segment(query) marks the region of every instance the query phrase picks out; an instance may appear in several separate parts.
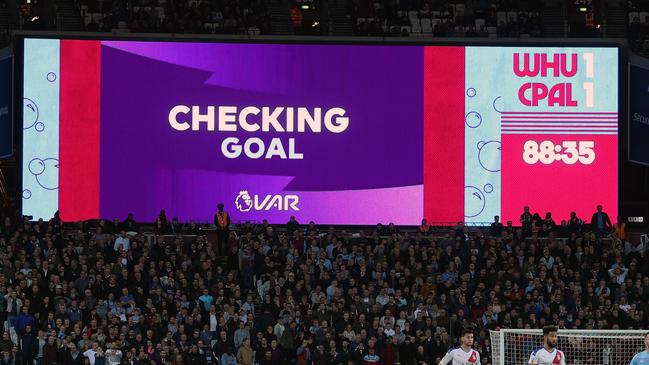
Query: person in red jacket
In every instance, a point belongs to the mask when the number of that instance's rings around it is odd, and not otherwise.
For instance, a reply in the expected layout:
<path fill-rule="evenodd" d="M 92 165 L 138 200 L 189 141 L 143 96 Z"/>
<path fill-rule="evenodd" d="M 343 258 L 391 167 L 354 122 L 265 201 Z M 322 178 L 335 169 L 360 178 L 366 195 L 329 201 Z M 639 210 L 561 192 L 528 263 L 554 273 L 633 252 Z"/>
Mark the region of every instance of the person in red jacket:
<path fill-rule="evenodd" d="M 49 365 L 53 364 L 57 362 L 57 354 L 58 352 L 57 347 L 56 338 L 50 335 L 47 339 L 47 343 L 43 347 L 43 365 Z"/>
<path fill-rule="evenodd" d="M 392 365 L 398 361 L 397 357 L 398 353 L 398 339 L 395 335 L 389 339 L 387 344 L 384 348 L 381 353 L 381 357 L 383 361 L 383 365 Z"/>

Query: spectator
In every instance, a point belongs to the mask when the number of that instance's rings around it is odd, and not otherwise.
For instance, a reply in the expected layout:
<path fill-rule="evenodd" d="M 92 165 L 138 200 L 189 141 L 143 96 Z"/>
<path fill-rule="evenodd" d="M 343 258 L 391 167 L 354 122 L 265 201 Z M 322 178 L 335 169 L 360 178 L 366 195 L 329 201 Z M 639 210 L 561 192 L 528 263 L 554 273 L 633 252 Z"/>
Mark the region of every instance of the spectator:
<path fill-rule="evenodd" d="M 51 336 L 47 338 L 47 342 L 44 346 L 42 351 L 43 353 L 43 364 L 48 365 L 52 365 L 57 363 L 58 350 L 55 336 Z"/>
<path fill-rule="evenodd" d="M 236 357 L 237 359 L 237 364 L 242 365 L 253 365 L 254 356 L 254 352 L 250 345 L 250 339 L 246 338 L 243 342 L 243 346 L 239 347 L 238 352 Z"/>
<path fill-rule="evenodd" d="M 291 234 L 295 232 L 295 231 L 299 229 L 299 224 L 295 217 L 296 216 L 291 216 L 289 221 L 288 221 L 286 225 L 287 233 Z"/>
<path fill-rule="evenodd" d="M 226 255 L 227 251 L 226 246 L 229 235 L 229 227 L 231 223 L 229 213 L 225 212 L 223 203 L 219 203 L 217 206 L 217 212 L 214 217 L 214 223 L 216 227 L 217 231 L 217 242 L 218 252 L 222 255 Z"/>
<path fill-rule="evenodd" d="M 231 348 L 228 348 L 223 354 L 221 357 L 220 361 L 220 365 L 237 365 L 237 359 L 232 353 L 232 352 Z"/>
<path fill-rule="evenodd" d="M 431 229 L 431 227 L 428 223 L 426 219 L 422 219 L 421 223 L 418 229 L 420 233 L 425 234 L 429 233 Z"/>
<path fill-rule="evenodd" d="M 103 351 L 97 342 L 93 342 L 90 349 L 87 350 L 83 352 L 83 356 L 84 356 L 89 360 L 89 364 L 91 365 L 95 365 L 97 361 L 100 357 L 103 357 Z"/>
<path fill-rule="evenodd" d="M 245 342 L 243 341 L 248 340 L 250 339 L 250 335 L 249 331 L 244 322 L 239 322 L 239 325 L 238 323 L 239 328 L 235 331 L 234 336 L 234 344 L 235 348 L 239 348 Z"/>
<path fill-rule="evenodd" d="M 126 231 L 122 230 L 120 234 L 115 240 L 114 245 L 114 249 L 116 252 L 120 252 L 122 250 L 127 252 L 130 248 L 130 241 L 127 235 L 126 236 Z"/>
<path fill-rule="evenodd" d="M 490 228 L 490 232 L 492 237 L 499 237 L 501 236 L 504 229 L 503 225 L 500 221 L 500 217 L 499 216 L 495 216 L 494 218 L 494 222 L 491 224 Z"/>
<path fill-rule="evenodd" d="M 20 343 L 20 350 L 22 354 L 24 361 L 29 363 L 34 360 L 34 355 L 38 353 L 38 342 L 36 337 L 32 331 L 31 325 L 27 325 L 24 330 L 21 336 Z"/>
<path fill-rule="evenodd" d="M 27 326 L 30 326 L 31 329 L 35 328 L 35 320 L 33 316 L 29 312 L 29 308 L 24 305 L 21 309 L 21 313 L 17 316 L 16 321 L 16 329 L 18 333 L 22 334 Z"/>
<path fill-rule="evenodd" d="M 591 224 L 593 228 L 599 236 L 610 232 L 612 228 L 612 224 L 608 214 L 602 211 L 602 206 L 598 204 L 596 213 L 594 213 L 591 219 Z"/>
<path fill-rule="evenodd" d="M 122 224 L 123 230 L 127 232 L 137 232 L 139 231 L 139 227 L 137 223 L 134 219 L 134 217 L 133 213 L 129 213 L 127 217 Z"/>
<path fill-rule="evenodd" d="M 116 341 L 111 344 L 111 348 L 107 349 L 105 352 L 106 359 L 108 363 L 108 365 L 116 365 L 120 364 L 122 359 L 123 355 L 122 351 L 119 349 L 119 345 Z"/>

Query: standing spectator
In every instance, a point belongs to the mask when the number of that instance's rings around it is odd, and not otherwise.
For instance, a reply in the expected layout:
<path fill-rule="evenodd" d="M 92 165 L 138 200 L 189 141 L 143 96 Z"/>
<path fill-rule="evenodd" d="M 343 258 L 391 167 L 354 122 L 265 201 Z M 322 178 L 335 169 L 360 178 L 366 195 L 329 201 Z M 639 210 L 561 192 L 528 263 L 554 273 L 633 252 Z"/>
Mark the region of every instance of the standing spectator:
<path fill-rule="evenodd" d="M 244 322 L 240 321 L 242 322 L 239 322 L 239 327 L 234 333 L 234 344 L 235 348 L 239 348 L 244 342 L 245 340 L 250 339 L 250 334 L 248 329 Z"/>
<path fill-rule="evenodd" d="M 99 357 L 103 357 L 103 351 L 97 342 L 93 342 L 92 347 L 84 352 L 83 354 L 87 359 L 88 357 L 89 363 L 91 365 L 95 365 L 97 360 Z"/>
<path fill-rule="evenodd" d="M 30 326 L 32 329 L 36 328 L 35 325 L 36 323 L 34 318 L 29 312 L 29 308 L 24 305 L 21 309 L 21 313 L 17 316 L 16 321 L 16 329 L 19 334 L 22 334 L 26 327 L 26 326 Z"/>
<path fill-rule="evenodd" d="M 368 353 L 367 354 L 363 356 L 363 364 L 366 365 L 375 365 L 380 364 L 380 356 L 376 354 L 376 349 L 372 347 L 368 349 Z"/>
<path fill-rule="evenodd" d="M 113 342 L 110 348 L 105 351 L 106 358 L 108 362 L 108 365 L 119 365 L 121 362 L 123 355 L 122 351 L 119 348 L 119 346 L 117 342 Z"/>
<path fill-rule="evenodd" d="M 625 236 L 626 224 L 618 215 L 616 224 L 614 226 L 614 230 L 615 238 L 621 242 L 622 243 L 626 242 L 625 241 Z"/>
<path fill-rule="evenodd" d="M 297 348 L 297 364 L 302 365 L 310 364 L 311 362 L 311 354 L 309 348 L 308 342 L 307 340 L 303 340 L 302 344 Z"/>
<path fill-rule="evenodd" d="M 35 335 L 32 331 L 31 325 L 27 325 L 24 330 L 24 332 L 20 337 L 20 350 L 23 356 L 24 361 L 30 364 L 34 359 L 34 355 L 38 353 L 38 341 Z"/>
<path fill-rule="evenodd" d="M 138 224 L 137 223 L 134 219 L 134 217 L 133 213 L 128 213 L 127 218 L 123 221 L 122 225 L 122 229 L 126 231 L 127 232 L 138 232 L 139 228 Z"/>
<path fill-rule="evenodd" d="M 57 363 L 57 358 L 58 352 L 56 340 L 55 336 L 49 336 L 47 339 L 47 343 L 43 347 L 43 365 L 51 365 Z"/>
<path fill-rule="evenodd" d="M 491 224 L 490 228 L 490 232 L 492 237 L 499 237 L 501 236 L 504 229 L 503 225 L 500 221 L 500 217 L 499 216 L 495 216 L 494 218 L 494 222 Z"/>
<path fill-rule="evenodd" d="M 166 234 L 170 232 L 170 223 L 166 215 L 166 211 L 163 209 L 161 209 L 158 217 L 156 220 L 156 229 L 157 233 L 162 234 Z"/>
<path fill-rule="evenodd" d="M 47 337 L 43 330 L 38 330 L 37 340 L 38 342 L 38 350 L 37 357 L 36 359 L 37 363 L 42 363 L 44 360 L 44 351 L 48 341 L 49 335 Z"/>
<path fill-rule="evenodd" d="M 250 339 L 246 338 L 243 343 L 243 346 L 240 347 L 237 353 L 237 365 L 253 365 L 254 359 L 254 352 L 250 345 Z"/>
<path fill-rule="evenodd" d="M 114 245 L 113 247 L 114 251 L 119 252 L 122 250 L 126 252 L 129 251 L 130 247 L 130 240 L 126 234 L 126 230 L 122 230 L 119 235 L 115 240 Z"/>
<path fill-rule="evenodd" d="M 608 214 L 602 211 L 602 206 L 598 204 L 597 210 L 593 215 L 591 219 L 591 224 L 593 228 L 599 237 L 605 234 L 610 232 L 612 228 L 612 224 Z"/>
<path fill-rule="evenodd" d="M 287 232 L 290 234 L 291 234 L 297 230 L 299 229 L 299 224 L 295 217 L 296 216 L 290 216 L 290 218 L 286 225 Z"/>
<path fill-rule="evenodd" d="M 574 212 L 574 211 L 570 213 L 570 218 L 568 222 L 569 231 L 571 234 L 574 233 L 581 233 L 583 222 L 580 218 L 577 217 L 576 212 Z"/>
<path fill-rule="evenodd" d="M 2 334 L 2 339 L 0 339 L 0 353 L 5 352 L 10 353 L 11 349 L 14 345 L 14 344 L 11 340 L 8 332 L 4 331 Z"/>
<path fill-rule="evenodd" d="M 529 206 L 525 206 L 524 208 L 524 212 L 521 214 L 520 218 L 520 222 L 523 229 L 524 233 L 529 234 L 531 233 L 532 229 L 533 219 L 533 215 L 531 214 Z"/>
<path fill-rule="evenodd" d="M 196 365 L 205 365 L 205 357 L 200 355 L 198 351 L 198 346 L 196 345 L 192 345 L 189 351 L 185 356 L 184 362 L 187 364 Z"/>
<path fill-rule="evenodd" d="M 423 234 L 427 234 L 430 233 L 431 229 L 431 227 L 428 223 L 426 219 L 422 219 L 420 226 L 418 227 L 418 231 Z"/>
<path fill-rule="evenodd" d="M 202 295 L 198 298 L 199 302 L 203 305 L 203 309 L 206 311 L 209 311 L 211 307 L 214 300 L 213 296 L 209 295 L 209 291 L 207 288 L 203 289 Z"/>
<path fill-rule="evenodd" d="M 7 304 L 6 310 L 7 312 L 7 318 L 8 326 L 10 331 L 15 331 L 16 322 L 16 318 L 20 312 L 20 308 L 22 307 L 22 300 L 18 297 L 16 292 L 14 289 L 10 289 L 8 294 L 5 297 Z"/>
<path fill-rule="evenodd" d="M 231 223 L 229 213 L 225 212 L 223 203 L 219 203 L 217 206 L 217 212 L 214 217 L 214 224 L 216 225 L 217 235 L 217 245 L 219 254 L 223 256 L 227 255 L 227 242 L 229 235 L 229 227 Z"/>
<path fill-rule="evenodd" d="M 220 365 L 237 365 L 237 358 L 233 355 L 232 350 L 233 349 L 229 348 L 222 354 L 220 361 Z"/>

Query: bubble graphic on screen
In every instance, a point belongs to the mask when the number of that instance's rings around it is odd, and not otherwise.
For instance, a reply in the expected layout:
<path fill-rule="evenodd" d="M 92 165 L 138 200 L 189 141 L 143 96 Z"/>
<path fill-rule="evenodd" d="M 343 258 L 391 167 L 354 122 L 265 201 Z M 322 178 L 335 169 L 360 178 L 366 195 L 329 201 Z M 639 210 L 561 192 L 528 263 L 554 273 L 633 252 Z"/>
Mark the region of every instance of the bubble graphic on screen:
<path fill-rule="evenodd" d="M 35 123 L 34 127 L 37 132 L 43 132 L 45 128 L 45 127 L 44 123 L 40 122 L 36 122 L 38 123 Z"/>
<path fill-rule="evenodd" d="M 497 108 L 497 104 L 501 104 L 497 102 L 501 99 L 502 99 L 502 96 L 497 96 L 492 103 L 493 108 L 496 112 L 501 113 L 503 112 L 502 109 Z"/>
<path fill-rule="evenodd" d="M 28 166 L 29 172 L 36 176 L 37 176 L 41 174 L 45 171 L 45 163 L 42 159 L 38 158 L 34 158 L 29 162 Z"/>
<path fill-rule="evenodd" d="M 475 89 L 473 88 L 468 88 L 466 92 L 466 94 L 467 96 L 472 98 L 472 97 L 476 96 L 477 93 Z"/>
<path fill-rule="evenodd" d="M 465 186 L 465 217 L 470 218 L 476 217 L 481 214 L 484 210 L 486 203 L 484 194 L 481 190 L 474 186 Z"/>
<path fill-rule="evenodd" d="M 487 183 L 487 184 L 484 185 L 483 189 L 485 193 L 489 193 L 493 192 L 494 188 L 492 184 Z"/>
<path fill-rule="evenodd" d="M 23 129 L 28 129 L 34 126 L 38 121 L 39 115 L 39 111 L 38 107 L 34 101 L 28 98 L 24 98 L 23 109 Z"/>
<path fill-rule="evenodd" d="M 53 190 L 58 189 L 58 175 L 59 161 L 55 158 L 47 158 L 43 159 L 35 158 L 29 161 L 28 168 L 29 172 L 34 175 L 37 183 L 45 190 Z"/>
<path fill-rule="evenodd" d="M 46 76 L 46 77 L 49 82 L 53 82 L 56 81 L 57 76 L 56 75 L 54 72 L 49 72 Z"/>
<path fill-rule="evenodd" d="M 472 128 L 476 128 L 480 126 L 482 122 L 482 117 L 479 113 L 475 111 L 470 111 L 472 112 L 467 113 L 465 117 L 465 122 L 468 127 Z"/>
<path fill-rule="evenodd" d="M 25 199 L 30 199 L 32 195 L 31 191 L 28 189 L 24 189 L 22 192 L 22 198 Z"/>
<path fill-rule="evenodd" d="M 490 172 L 496 172 L 500 171 L 501 157 L 501 142 L 492 140 L 487 142 L 483 141 L 478 142 L 477 146 L 478 152 L 478 161 L 482 168 Z"/>

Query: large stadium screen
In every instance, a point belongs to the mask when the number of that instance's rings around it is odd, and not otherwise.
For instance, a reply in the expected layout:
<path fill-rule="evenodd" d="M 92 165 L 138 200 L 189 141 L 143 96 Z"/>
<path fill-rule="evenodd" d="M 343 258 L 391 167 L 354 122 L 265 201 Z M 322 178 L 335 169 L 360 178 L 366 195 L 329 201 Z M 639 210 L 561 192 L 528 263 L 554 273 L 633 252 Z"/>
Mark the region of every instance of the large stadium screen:
<path fill-rule="evenodd" d="M 64 220 L 123 217 L 131 212 L 141 221 L 153 220 L 161 209 L 182 220 L 211 220 L 218 202 L 223 202 L 235 221 L 267 219 L 271 223 L 285 223 L 292 214 L 300 221 L 333 224 L 416 224 L 424 217 L 435 223 L 492 221 L 495 214 L 516 223 L 525 204 L 538 213 L 552 212 L 556 221 L 567 218 L 571 210 L 585 218 L 601 203 L 611 216 L 617 215 L 618 137 L 618 48 L 599 47 L 543 47 L 200 43 L 186 42 L 44 39 L 26 38 L 23 45 L 23 214 L 46 218 L 59 209 Z"/>

